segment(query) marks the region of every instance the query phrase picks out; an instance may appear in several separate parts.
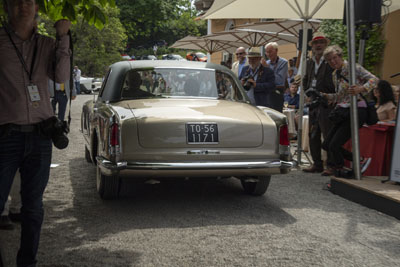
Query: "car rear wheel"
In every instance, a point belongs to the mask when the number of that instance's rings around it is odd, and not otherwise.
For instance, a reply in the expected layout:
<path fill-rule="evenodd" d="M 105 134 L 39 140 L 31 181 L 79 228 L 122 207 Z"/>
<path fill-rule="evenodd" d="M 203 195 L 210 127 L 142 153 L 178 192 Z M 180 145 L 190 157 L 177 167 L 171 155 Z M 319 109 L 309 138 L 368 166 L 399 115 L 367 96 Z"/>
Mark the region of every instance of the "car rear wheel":
<path fill-rule="evenodd" d="M 90 153 L 86 146 L 85 147 L 85 158 L 88 163 L 92 163 L 92 159 L 91 158 Z"/>
<path fill-rule="evenodd" d="M 267 190 L 270 182 L 271 176 L 257 176 L 259 177 L 254 177 L 254 179 L 250 179 L 250 177 L 245 178 L 241 178 L 241 183 L 244 190 L 246 194 L 252 195 L 255 196 L 260 196 L 264 194 Z"/>
<path fill-rule="evenodd" d="M 118 176 L 111 176 L 103 175 L 100 170 L 100 166 L 97 166 L 97 172 L 96 179 L 97 191 L 102 199 L 109 200 L 118 198 L 119 194 L 120 184 L 120 180 Z"/>

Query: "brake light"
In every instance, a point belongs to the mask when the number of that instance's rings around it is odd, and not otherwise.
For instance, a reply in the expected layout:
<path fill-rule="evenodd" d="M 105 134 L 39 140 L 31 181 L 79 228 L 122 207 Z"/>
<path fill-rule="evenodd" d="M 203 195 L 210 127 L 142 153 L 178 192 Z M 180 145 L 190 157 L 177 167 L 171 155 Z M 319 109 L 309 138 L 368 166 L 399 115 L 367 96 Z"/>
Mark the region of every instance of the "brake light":
<path fill-rule="evenodd" d="M 285 146 L 289 146 L 290 143 L 289 140 L 288 126 L 286 124 L 281 126 L 280 127 L 280 133 L 279 131 L 280 137 L 279 144 Z"/>
<path fill-rule="evenodd" d="M 111 127 L 110 146 L 114 147 L 119 145 L 119 127 L 117 123 L 113 123 Z"/>

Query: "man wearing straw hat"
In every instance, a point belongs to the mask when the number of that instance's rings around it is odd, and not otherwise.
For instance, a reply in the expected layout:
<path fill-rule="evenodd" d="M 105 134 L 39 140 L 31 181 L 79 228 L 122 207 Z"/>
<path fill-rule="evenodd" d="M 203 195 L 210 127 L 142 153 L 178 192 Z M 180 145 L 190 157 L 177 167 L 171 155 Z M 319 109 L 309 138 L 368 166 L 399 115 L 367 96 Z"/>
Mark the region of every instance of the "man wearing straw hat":
<path fill-rule="evenodd" d="M 261 65 L 261 52 L 259 47 L 253 47 L 249 49 L 248 56 L 249 65 L 244 67 L 242 71 L 239 76 L 239 80 L 241 80 L 243 86 L 246 90 L 252 104 L 257 105 L 269 107 L 273 108 L 273 103 L 271 103 L 270 95 L 275 89 L 275 79 L 273 71 L 269 68 Z"/>
<path fill-rule="evenodd" d="M 333 70 L 323 57 L 323 53 L 330 41 L 322 32 L 316 32 L 309 44 L 312 47 L 313 57 L 307 61 L 306 73 L 303 79 L 303 86 L 304 90 L 313 89 L 320 92 L 327 93 L 335 93 L 335 88 L 333 83 L 332 74 Z M 332 126 L 332 124 L 328 118 L 328 116 L 332 108 L 331 106 L 325 106 L 321 104 L 316 106 L 312 105 L 311 104 L 309 114 L 309 138 L 310 150 L 313 161 L 313 165 L 309 168 L 302 169 L 305 172 L 309 172 L 313 173 L 318 172 L 325 176 L 331 175 L 329 167 L 325 172 L 321 155 L 321 134 L 325 139 Z M 328 168 L 330 163 L 330 159 L 328 156 L 327 162 Z"/>

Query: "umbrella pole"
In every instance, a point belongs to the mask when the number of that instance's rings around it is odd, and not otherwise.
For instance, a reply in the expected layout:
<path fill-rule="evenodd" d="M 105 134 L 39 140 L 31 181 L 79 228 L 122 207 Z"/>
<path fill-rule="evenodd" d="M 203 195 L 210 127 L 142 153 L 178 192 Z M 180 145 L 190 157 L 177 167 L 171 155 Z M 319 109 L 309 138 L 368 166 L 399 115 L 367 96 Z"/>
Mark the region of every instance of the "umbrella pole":
<path fill-rule="evenodd" d="M 207 33 L 208 35 L 212 33 L 212 22 L 209 18 L 207 21 Z M 207 53 L 207 62 L 211 62 L 211 54 L 209 53 Z"/>
<path fill-rule="evenodd" d="M 348 38 L 347 41 L 348 50 L 349 68 L 349 72 L 350 76 L 349 78 L 350 86 L 356 84 L 356 65 L 355 32 L 355 23 L 354 4 L 354 0 L 346 0 L 347 31 Z M 351 115 L 351 131 L 352 141 L 353 163 L 353 170 L 355 179 L 359 180 L 361 179 L 360 164 L 359 135 L 358 132 L 358 126 L 359 122 L 358 117 L 357 96 L 352 96 L 351 99 L 350 113 Z"/>
<path fill-rule="evenodd" d="M 297 161 L 298 165 L 302 165 L 301 156 L 302 158 L 302 153 L 305 153 L 302 147 L 303 124 L 303 120 L 304 98 L 304 93 L 305 91 L 303 87 L 303 84 L 301 84 L 299 110 L 299 123 L 298 127 L 297 144 Z M 308 20 L 304 18 L 303 23 L 303 31 L 302 42 L 301 63 L 300 62 L 301 69 L 300 69 L 302 80 L 305 75 L 306 69 L 307 44 L 307 38 Z"/>

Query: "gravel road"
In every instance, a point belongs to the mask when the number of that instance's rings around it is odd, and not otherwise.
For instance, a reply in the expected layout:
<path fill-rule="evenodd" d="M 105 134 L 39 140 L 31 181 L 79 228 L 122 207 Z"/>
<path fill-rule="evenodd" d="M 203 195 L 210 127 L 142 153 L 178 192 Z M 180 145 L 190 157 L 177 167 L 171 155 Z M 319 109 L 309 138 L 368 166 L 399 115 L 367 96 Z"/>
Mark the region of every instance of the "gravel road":
<path fill-rule="evenodd" d="M 317 174 L 305 174 L 300 171 L 294 171 L 287 175 L 273 177 L 267 194 L 261 197 L 251 197 L 243 194 L 240 184 L 236 179 L 218 180 L 199 180 L 179 181 L 169 180 L 156 185 L 140 184 L 125 180 L 122 198 L 114 201 L 103 201 L 96 195 L 95 168 L 84 160 L 84 142 L 80 132 L 80 114 L 83 103 L 94 96 L 80 95 L 73 103 L 73 120 L 70 146 L 65 150 L 53 150 L 53 163 L 60 166 L 51 169 L 51 177 L 44 197 L 45 215 L 38 255 L 39 266 L 53 267 L 134 266 L 368 266 L 400 266 L 400 221 L 394 218 L 351 202 L 322 189 L 328 179 Z M 19 225 L 15 231 L 0 231 L 0 240 L 7 267 L 14 265 L 19 239 Z"/>

